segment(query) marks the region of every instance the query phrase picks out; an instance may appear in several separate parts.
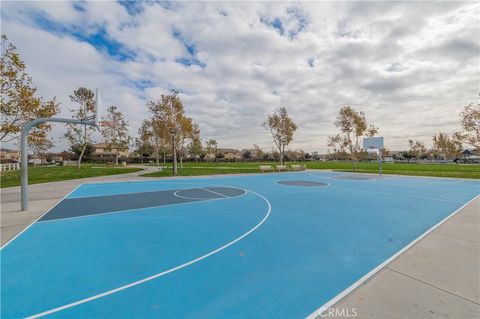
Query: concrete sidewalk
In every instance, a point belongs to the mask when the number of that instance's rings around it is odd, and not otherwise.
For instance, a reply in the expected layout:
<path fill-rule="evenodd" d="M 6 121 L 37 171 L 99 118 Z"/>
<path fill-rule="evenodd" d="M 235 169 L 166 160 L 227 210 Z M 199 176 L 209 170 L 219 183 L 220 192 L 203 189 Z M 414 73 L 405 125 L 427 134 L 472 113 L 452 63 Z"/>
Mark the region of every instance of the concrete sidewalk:
<path fill-rule="evenodd" d="M 480 198 L 478 198 L 398 257 L 372 277 L 333 306 L 332 316 L 325 315 L 320 318 L 346 318 L 345 313 L 351 314 L 355 309 L 356 318 L 383 319 L 394 319 L 398 318 L 413 319 L 433 318 L 476 319 L 480 318 Z"/>

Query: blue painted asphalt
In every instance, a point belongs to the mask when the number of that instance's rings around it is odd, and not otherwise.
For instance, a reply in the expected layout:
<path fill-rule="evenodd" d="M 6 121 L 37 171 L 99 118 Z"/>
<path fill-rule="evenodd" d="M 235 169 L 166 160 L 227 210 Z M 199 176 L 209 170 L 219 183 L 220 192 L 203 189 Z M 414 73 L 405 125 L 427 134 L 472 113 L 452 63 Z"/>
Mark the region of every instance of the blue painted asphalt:
<path fill-rule="evenodd" d="M 338 179 L 339 173 L 301 173 L 273 174 L 124 183 L 84 184 L 67 197 L 76 199 L 79 217 L 38 222 L 1 250 L 1 318 L 18 318 L 40 314 L 52 309 L 58 309 L 46 316 L 64 318 L 296 318 L 307 316 L 433 226 L 480 193 L 480 182 L 464 180 L 387 176 L 383 178 L 363 180 Z M 223 186 L 248 190 L 237 197 L 214 196 L 210 199 L 126 210 L 90 215 L 88 203 L 94 203 L 92 196 L 138 195 L 140 199 L 145 193 L 183 189 L 206 188 L 221 192 Z M 276 184 L 280 180 L 302 180 L 328 183 L 326 187 L 305 187 Z M 165 272 L 159 276 L 131 286 L 125 286 Z"/>

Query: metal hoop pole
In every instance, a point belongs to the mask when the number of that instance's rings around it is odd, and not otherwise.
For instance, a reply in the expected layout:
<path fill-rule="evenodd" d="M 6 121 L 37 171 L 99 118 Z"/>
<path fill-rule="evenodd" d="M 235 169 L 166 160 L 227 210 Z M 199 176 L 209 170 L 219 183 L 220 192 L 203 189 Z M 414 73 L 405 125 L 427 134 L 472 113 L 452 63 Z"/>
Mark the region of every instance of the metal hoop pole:
<path fill-rule="evenodd" d="M 81 120 L 60 118 L 38 118 L 24 125 L 21 134 L 21 211 L 25 211 L 28 210 L 28 134 L 31 129 L 39 124 L 47 122 L 56 122 L 72 124 L 76 124 L 96 126 L 95 121 L 90 119 L 91 118 Z"/>

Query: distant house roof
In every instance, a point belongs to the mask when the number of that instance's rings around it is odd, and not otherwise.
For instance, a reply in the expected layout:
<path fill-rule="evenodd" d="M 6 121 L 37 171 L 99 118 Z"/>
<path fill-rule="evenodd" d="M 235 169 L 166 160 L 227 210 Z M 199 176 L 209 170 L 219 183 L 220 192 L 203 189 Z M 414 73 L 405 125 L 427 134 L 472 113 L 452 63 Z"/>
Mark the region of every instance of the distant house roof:
<path fill-rule="evenodd" d="M 10 149 L 4 148 L 0 148 L 0 151 L 5 152 L 11 153 L 15 153 L 20 152 L 20 150 Z"/>

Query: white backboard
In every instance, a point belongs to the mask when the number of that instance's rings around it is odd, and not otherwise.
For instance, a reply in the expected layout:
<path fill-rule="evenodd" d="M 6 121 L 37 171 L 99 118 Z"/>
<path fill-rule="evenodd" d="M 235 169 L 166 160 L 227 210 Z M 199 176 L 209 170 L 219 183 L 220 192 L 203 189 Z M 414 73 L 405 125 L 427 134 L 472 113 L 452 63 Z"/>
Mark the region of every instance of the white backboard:
<path fill-rule="evenodd" d="M 379 149 L 384 149 L 384 137 L 371 137 L 369 138 L 364 138 L 363 141 L 363 149 L 365 150 L 372 149 L 376 149 L 381 150 Z"/>

